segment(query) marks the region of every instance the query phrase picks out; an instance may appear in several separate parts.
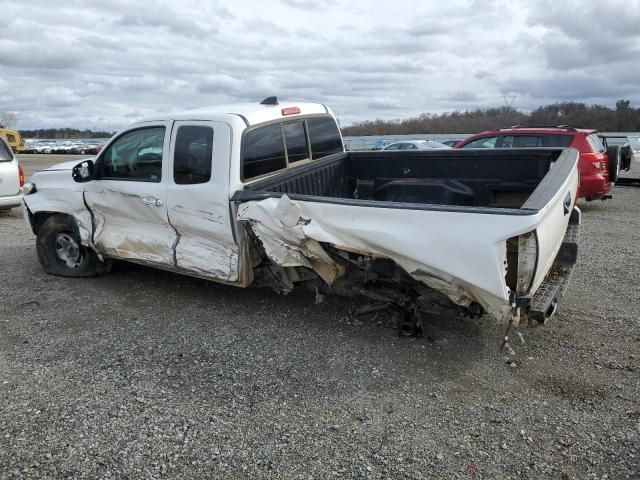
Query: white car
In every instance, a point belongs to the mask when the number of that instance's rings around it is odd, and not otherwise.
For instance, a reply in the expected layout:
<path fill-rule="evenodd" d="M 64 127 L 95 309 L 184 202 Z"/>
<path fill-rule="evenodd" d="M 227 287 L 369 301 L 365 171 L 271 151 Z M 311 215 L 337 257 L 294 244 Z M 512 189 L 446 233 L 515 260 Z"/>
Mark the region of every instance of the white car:
<path fill-rule="evenodd" d="M 451 147 L 442 143 L 431 140 L 413 140 L 411 141 L 407 141 L 397 142 L 390 144 L 383 148 L 385 151 L 389 150 L 393 151 L 398 150 L 417 150 L 440 149 L 450 149 Z"/>
<path fill-rule="evenodd" d="M 640 180 L 640 137 L 633 137 L 629 136 L 628 139 L 628 143 L 630 147 L 631 151 L 631 161 L 629 170 L 621 170 L 619 174 L 619 179 L 632 180 Z"/>
<path fill-rule="evenodd" d="M 21 167 L 12 151 L 3 139 L 0 138 L 0 210 L 9 209 L 20 206 L 22 199 L 22 195 L 21 188 L 24 183 L 24 174 Z"/>

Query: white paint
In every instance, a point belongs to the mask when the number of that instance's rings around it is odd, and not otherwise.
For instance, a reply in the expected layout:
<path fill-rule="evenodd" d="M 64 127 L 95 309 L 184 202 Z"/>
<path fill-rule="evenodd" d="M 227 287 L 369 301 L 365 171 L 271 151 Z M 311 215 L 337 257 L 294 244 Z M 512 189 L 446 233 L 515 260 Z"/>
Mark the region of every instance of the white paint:
<path fill-rule="evenodd" d="M 33 176 L 38 192 L 24 198 L 32 213 L 42 211 L 67 213 L 77 220 L 84 245 L 91 245 L 91 216 L 83 201 L 83 193 L 97 223 L 93 233 L 96 251 L 106 256 L 150 264 L 216 280 L 246 286 L 252 269 L 246 247 L 241 251 L 237 245 L 243 245 L 241 230 L 230 216 L 230 196 L 243 186 L 240 180 L 240 150 L 242 135 L 247 126 L 240 113 L 251 123 L 282 119 L 281 108 L 298 105 L 304 114 L 326 112 L 324 105 L 295 103 L 272 106 L 251 105 L 236 109 L 226 108 L 196 110 L 132 125 L 126 131 L 144 126 L 162 125 L 166 127 L 161 181 L 157 183 L 131 181 L 97 180 L 81 184 L 72 181 L 70 168 L 78 162 L 56 166 Z M 329 284 L 344 274 L 343 268 L 335 263 L 321 245 L 327 243 L 342 250 L 391 259 L 417 280 L 446 295 L 456 304 L 467 306 L 475 300 L 496 318 L 503 319 L 510 313 L 509 290 L 505 283 L 507 238 L 536 230 L 538 237 L 538 263 L 531 293 L 537 290 L 549 269 L 561 244 L 569 219 L 562 209 L 567 191 L 575 198 L 579 173 L 575 169 L 548 204 L 533 215 L 484 214 L 473 210 L 452 212 L 431 210 L 394 209 L 383 202 L 377 205 L 362 206 L 290 200 L 287 196 L 242 204 L 238 207 L 237 220 L 248 222 L 263 246 L 268 257 L 283 267 L 305 266 L 314 270 Z M 197 185 L 176 185 L 173 179 L 173 156 L 177 127 L 188 124 L 214 126 L 213 174 L 209 182 Z M 152 205 L 142 202 L 148 196 L 160 200 Z"/>
<path fill-rule="evenodd" d="M 86 204 L 94 215 L 96 224 L 93 236 L 93 242 L 100 253 L 108 257 L 132 260 L 166 266 L 174 266 L 173 246 L 178 236 L 167 220 L 168 216 L 166 200 L 168 179 L 171 174 L 169 159 L 170 134 L 172 121 L 148 122 L 135 127 L 165 127 L 161 178 L 159 182 L 132 181 L 107 179 L 91 181 L 82 184 Z M 109 144 L 116 142 L 120 136 L 116 136 Z M 156 199 L 155 204 L 149 199 Z M 106 146 L 102 152 L 108 151 Z"/>
<path fill-rule="evenodd" d="M 31 176 L 31 183 L 35 184 L 37 192 L 23 197 L 23 202 L 33 214 L 40 212 L 51 212 L 67 214 L 74 217 L 78 226 L 82 243 L 86 246 L 90 246 L 92 228 L 91 215 L 84 205 L 82 192 L 83 188 L 82 184 L 74 182 L 71 176 L 71 167 L 80 162 L 67 162 L 60 164 L 54 165 L 45 170 L 38 172 Z"/>
<path fill-rule="evenodd" d="M 213 129 L 213 141 L 211 179 L 205 183 L 186 185 L 177 185 L 171 172 L 167 179 L 167 201 L 169 222 L 178 235 L 175 251 L 176 267 L 184 270 L 196 272 L 200 275 L 231 282 L 238 280 L 239 250 L 234 239 L 229 206 L 229 168 L 231 149 L 231 129 L 227 123 L 208 121 L 175 121 L 173 127 L 173 137 L 171 141 L 169 160 L 172 173 L 176 139 L 178 130 L 182 126 L 201 126 Z"/>
<path fill-rule="evenodd" d="M 630 167 L 628 171 L 621 170 L 619 173 L 619 178 L 626 179 L 631 179 L 640 180 L 640 149 L 632 149 L 632 155 Z"/>
<path fill-rule="evenodd" d="M 502 320 L 510 314 L 509 291 L 505 281 L 506 265 L 506 239 L 537 229 L 539 240 L 538 267 L 530 294 L 537 290 L 548 272 L 562 242 L 570 215 L 564 215 L 563 202 L 567 191 L 571 191 L 573 199 L 577 190 L 578 174 L 576 168 L 546 207 L 536 214 L 523 216 L 420 210 L 394 209 L 387 206 L 355 206 L 305 201 L 292 201 L 286 196 L 241 204 L 238 210 L 238 220 L 249 222 L 272 260 L 283 266 L 310 266 L 318 271 L 314 264 L 321 264 L 335 270 L 336 266 L 323 250 L 320 243 L 326 242 L 339 249 L 359 252 L 365 255 L 392 259 L 414 278 L 432 288 L 445 294 L 456 304 L 467 306 L 475 300 L 496 318 Z"/>

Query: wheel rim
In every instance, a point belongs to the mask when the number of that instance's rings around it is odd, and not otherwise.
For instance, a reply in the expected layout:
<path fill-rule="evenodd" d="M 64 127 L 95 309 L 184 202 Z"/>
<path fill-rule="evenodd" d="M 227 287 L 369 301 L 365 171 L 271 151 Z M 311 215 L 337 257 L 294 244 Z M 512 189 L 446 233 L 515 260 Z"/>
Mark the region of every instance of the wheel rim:
<path fill-rule="evenodd" d="M 69 268 L 75 269 L 80 265 L 82 258 L 81 250 L 76 240 L 68 233 L 59 233 L 55 238 L 55 243 L 54 241 L 56 256 L 58 260 Z"/>

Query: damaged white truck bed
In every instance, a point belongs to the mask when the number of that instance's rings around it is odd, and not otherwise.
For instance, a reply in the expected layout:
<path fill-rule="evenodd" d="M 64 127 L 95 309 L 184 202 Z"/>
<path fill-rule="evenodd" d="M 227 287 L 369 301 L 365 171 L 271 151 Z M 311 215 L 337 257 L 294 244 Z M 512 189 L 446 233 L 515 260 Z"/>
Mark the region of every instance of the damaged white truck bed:
<path fill-rule="evenodd" d="M 38 258 L 47 273 L 70 276 L 92 276 L 108 273 L 112 259 L 132 261 L 238 286 L 269 286 L 286 293 L 297 283 L 312 285 L 319 294 L 360 295 L 376 301 L 367 311 L 388 308 L 411 326 L 421 311 L 432 312 L 455 307 L 474 315 L 486 312 L 499 320 L 509 320 L 516 310 L 542 323 L 555 312 L 576 263 L 580 211 L 574 206 L 578 184 L 578 153 L 573 149 L 404 151 L 400 152 L 345 152 L 335 119 L 328 108 L 320 104 L 282 104 L 272 97 L 257 105 L 237 105 L 194 110 L 136 123 L 114 137 L 95 159 L 58 165 L 36 174 L 25 188 L 24 212 L 37 238 Z"/>

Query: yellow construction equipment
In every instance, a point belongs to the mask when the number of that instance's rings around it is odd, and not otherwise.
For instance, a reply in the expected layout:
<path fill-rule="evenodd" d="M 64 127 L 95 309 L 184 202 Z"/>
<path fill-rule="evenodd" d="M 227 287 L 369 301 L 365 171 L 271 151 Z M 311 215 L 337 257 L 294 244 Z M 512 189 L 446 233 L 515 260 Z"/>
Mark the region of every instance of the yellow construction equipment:
<path fill-rule="evenodd" d="M 0 135 L 6 142 L 10 146 L 14 153 L 22 153 L 25 149 L 25 143 L 18 131 L 15 131 L 4 128 L 4 126 L 0 125 Z"/>

